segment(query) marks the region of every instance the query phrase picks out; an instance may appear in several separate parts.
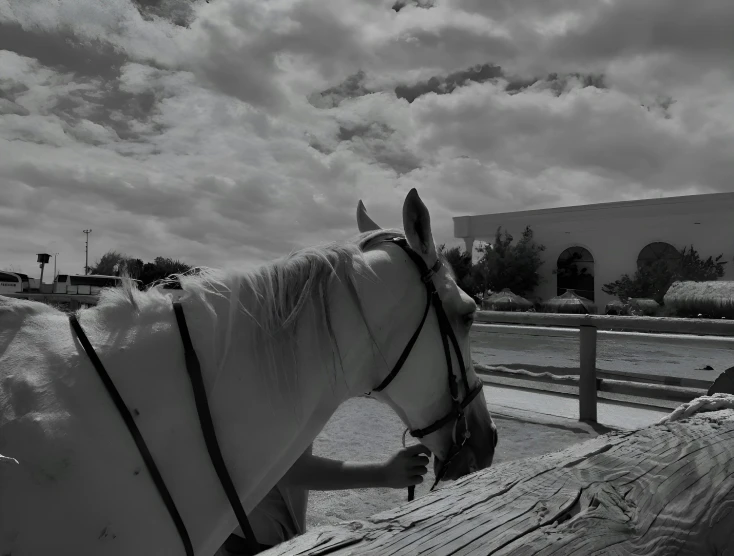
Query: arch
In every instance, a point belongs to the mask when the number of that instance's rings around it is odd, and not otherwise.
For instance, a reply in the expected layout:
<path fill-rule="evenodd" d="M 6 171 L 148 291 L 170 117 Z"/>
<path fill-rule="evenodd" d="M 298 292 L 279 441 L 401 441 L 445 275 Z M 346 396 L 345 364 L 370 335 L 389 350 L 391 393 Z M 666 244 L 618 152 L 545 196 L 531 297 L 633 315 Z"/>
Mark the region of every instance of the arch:
<path fill-rule="evenodd" d="M 579 296 L 595 301 L 594 267 L 595 263 L 594 258 L 590 251 L 584 247 L 578 245 L 574 245 L 564 250 L 558 257 L 556 267 L 557 295 L 561 295 L 569 290 L 574 290 Z"/>
<path fill-rule="evenodd" d="M 640 269 L 646 266 L 651 265 L 659 261 L 664 261 L 670 266 L 676 266 L 681 259 L 681 255 L 680 251 L 670 244 L 666 242 L 659 241 L 650 243 L 643 248 L 638 255 L 637 262 L 637 268 Z"/>

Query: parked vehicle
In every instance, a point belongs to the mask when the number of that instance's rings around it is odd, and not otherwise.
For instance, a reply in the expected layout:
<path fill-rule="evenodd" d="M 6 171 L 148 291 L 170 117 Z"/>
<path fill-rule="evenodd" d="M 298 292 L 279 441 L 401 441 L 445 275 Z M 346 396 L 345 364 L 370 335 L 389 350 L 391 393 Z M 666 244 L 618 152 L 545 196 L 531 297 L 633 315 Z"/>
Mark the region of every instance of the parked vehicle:
<path fill-rule="evenodd" d="M 24 291 L 28 291 L 29 285 L 27 278 L 27 276 L 12 272 L 4 271 L 0 271 L 0 294 L 7 293 L 21 293 Z M 25 284 L 26 289 L 24 290 L 24 286 L 23 275 L 26 279 Z"/>
<path fill-rule="evenodd" d="M 116 276 L 96 275 L 73 275 L 59 274 L 54 283 L 53 293 L 69 294 L 98 295 L 103 288 L 116 287 L 122 287 L 124 278 Z M 134 285 L 139 289 L 141 284 L 139 280 L 133 280 Z"/>

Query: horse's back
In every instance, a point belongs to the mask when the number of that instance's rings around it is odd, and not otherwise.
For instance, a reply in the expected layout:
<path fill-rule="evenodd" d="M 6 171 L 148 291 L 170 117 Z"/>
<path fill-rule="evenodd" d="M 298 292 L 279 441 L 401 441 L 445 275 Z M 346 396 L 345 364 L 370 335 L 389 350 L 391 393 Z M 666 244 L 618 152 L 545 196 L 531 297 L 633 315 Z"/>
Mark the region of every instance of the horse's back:
<path fill-rule="evenodd" d="M 120 500 L 132 500 L 142 504 L 157 506 L 150 498 L 151 488 L 146 480 L 135 479 L 140 472 L 138 459 L 126 440 L 127 433 L 93 368 L 81 355 L 72 335 L 68 319 L 64 314 L 49 307 L 0 297 L 0 454 L 6 458 L 0 461 L 0 554 L 63 554 L 66 546 L 76 554 L 124 554 L 134 546 L 133 538 L 129 540 L 133 510 Z M 157 512 L 148 516 L 157 521 Z"/>

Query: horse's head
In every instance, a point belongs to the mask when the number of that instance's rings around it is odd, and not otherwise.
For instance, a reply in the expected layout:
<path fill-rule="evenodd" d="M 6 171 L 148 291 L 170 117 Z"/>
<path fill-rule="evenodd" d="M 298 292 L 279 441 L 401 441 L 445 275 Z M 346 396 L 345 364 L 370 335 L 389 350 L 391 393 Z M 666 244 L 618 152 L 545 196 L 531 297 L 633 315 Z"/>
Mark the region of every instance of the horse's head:
<path fill-rule="evenodd" d="M 473 368 L 470 350 L 469 334 L 476 310 L 475 302 L 458 287 L 450 271 L 439 258 L 432 236 L 429 213 L 414 188 L 406 197 L 403 209 L 405 241 L 383 241 L 369 248 L 370 264 L 378 278 L 376 299 L 365 308 L 365 313 L 380 355 L 374 378 L 373 395 L 390 405 L 409 429 L 435 456 L 434 466 L 438 477 L 453 479 L 491 465 L 498 436 L 486 404 L 480 381 Z M 362 232 L 380 229 L 369 217 L 360 200 L 357 212 L 358 228 Z"/>

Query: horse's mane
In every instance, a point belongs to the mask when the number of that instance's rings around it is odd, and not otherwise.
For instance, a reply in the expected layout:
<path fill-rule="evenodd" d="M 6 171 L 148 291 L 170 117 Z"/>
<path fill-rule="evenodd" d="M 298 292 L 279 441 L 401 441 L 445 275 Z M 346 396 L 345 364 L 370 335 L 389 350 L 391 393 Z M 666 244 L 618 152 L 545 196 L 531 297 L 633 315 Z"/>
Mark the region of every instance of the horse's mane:
<path fill-rule="evenodd" d="M 396 230 L 377 230 L 363 233 L 347 241 L 306 248 L 247 272 L 199 268 L 189 272 L 171 276 L 168 281 L 178 281 L 187 295 L 200 302 L 207 308 L 215 323 L 217 352 L 214 356 L 221 371 L 234 342 L 244 342 L 256 348 L 251 351 L 258 356 L 258 367 L 272 391 L 283 394 L 294 393 L 298 382 L 299 363 L 296 359 L 295 334 L 308 306 L 314 309 L 308 313 L 314 316 L 313 329 L 323 343 L 319 351 L 329 359 L 323 361 L 324 371 L 341 371 L 341 360 L 332 327 L 329 306 L 329 288 L 334 280 L 340 280 L 347 288 L 360 312 L 364 316 L 355 283 L 356 275 L 369 276 L 372 272 L 363 255 L 366 250 L 389 237 L 403 237 L 403 233 Z M 139 311 L 152 305 L 170 310 L 170 303 L 163 289 L 153 288 L 146 292 L 138 292 L 128 283 L 125 287 L 106 290 L 101 294 L 97 309 L 101 311 L 110 310 L 123 306 Z M 331 380 L 336 380 L 338 373 L 330 372 Z"/>

